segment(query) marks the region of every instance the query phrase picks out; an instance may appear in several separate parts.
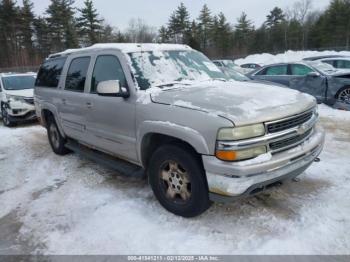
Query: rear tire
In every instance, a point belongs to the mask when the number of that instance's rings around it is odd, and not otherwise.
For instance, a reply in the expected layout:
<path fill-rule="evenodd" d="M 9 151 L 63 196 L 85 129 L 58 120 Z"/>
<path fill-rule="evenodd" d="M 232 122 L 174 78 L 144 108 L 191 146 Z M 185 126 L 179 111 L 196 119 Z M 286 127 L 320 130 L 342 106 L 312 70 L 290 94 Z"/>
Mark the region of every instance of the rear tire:
<path fill-rule="evenodd" d="M 15 123 L 11 121 L 10 121 L 7 110 L 6 109 L 4 104 L 2 104 L 1 107 L 1 113 L 2 119 L 4 126 L 9 127 L 13 127 L 17 124 Z"/>
<path fill-rule="evenodd" d="M 151 158 L 148 170 L 149 180 L 150 184 L 155 195 L 158 200 L 163 207 L 170 212 L 183 217 L 194 217 L 199 215 L 206 211 L 211 205 L 209 198 L 208 187 L 205 177 L 205 173 L 201 163 L 195 155 L 186 148 L 178 145 L 164 145 L 157 149 Z"/>
<path fill-rule="evenodd" d="M 57 155 L 65 155 L 69 153 L 70 151 L 65 146 L 66 141 L 60 133 L 57 125 L 53 117 L 50 117 L 48 120 L 47 125 L 47 129 L 48 139 L 52 149 Z"/>
<path fill-rule="evenodd" d="M 350 104 L 350 86 L 346 86 L 339 90 L 336 96 L 336 99 L 341 102 L 343 102 L 349 104 Z"/>

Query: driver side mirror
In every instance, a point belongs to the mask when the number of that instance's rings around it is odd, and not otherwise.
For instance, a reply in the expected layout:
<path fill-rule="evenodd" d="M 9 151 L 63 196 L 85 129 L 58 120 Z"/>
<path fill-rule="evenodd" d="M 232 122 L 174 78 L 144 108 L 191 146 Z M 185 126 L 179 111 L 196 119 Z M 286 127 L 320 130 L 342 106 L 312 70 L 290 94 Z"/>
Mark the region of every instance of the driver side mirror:
<path fill-rule="evenodd" d="M 311 72 L 306 75 L 309 77 L 318 77 L 321 75 L 317 72 Z"/>
<path fill-rule="evenodd" d="M 107 81 L 103 81 L 98 84 L 97 89 L 97 94 L 101 96 L 119 97 L 128 98 L 130 95 L 126 87 L 121 87 L 120 82 L 119 80 L 109 80 Z"/>

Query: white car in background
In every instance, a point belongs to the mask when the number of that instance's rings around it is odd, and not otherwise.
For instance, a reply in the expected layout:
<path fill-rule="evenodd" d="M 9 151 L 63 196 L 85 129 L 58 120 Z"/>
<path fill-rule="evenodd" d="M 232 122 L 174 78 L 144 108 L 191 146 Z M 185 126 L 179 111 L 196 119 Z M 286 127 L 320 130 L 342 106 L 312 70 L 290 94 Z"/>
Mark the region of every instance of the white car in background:
<path fill-rule="evenodd" d="M 0 91 L 1 113 L 2 120 L 4 125 L 9 127 L 15 125 L 20 122 L 32 121 L 36 119 L 36 115 L 35 110 L 33 94 L 34 92 L 34 86 L 36 78 L 36 74 L 32 73 L 19 74 L 8 73 L 4 74 L 0 74 Z"/>
<path fill-rule="evenodd" d="M 345 69 L 350 70 L 350 57 L 339 57 L 335 58 L 327 58 L 319 60 L 320 61 L 324 63 L 330 64 L 331 65 L 335 68 L 340 69 Z"/>

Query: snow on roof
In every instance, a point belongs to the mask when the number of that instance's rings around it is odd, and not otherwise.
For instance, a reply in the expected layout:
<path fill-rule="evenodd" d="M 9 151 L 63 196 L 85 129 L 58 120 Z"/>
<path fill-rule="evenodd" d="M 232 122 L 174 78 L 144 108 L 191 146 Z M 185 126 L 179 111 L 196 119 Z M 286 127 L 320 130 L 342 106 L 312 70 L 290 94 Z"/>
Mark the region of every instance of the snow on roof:
<path fill-rule="evenodd" d="M 36 76 L 37 74 L 33 72 L 23 73 L 15 73 L 9 72 L 11 73 L 0 73 L 0 77 L 4 77 L 19 76 L 30 76 L 34 75 Z"/>
<path fill-rule="evenodd" d="M 119 50 L 124 53 L 143 52 L 156 51 L 160 51 L 183 50 L 191 50 L 190 46 L 185 45 L 175 44 L 154 44 L 150 43 L 146 44 L 130 43 L 109 43 L 105 44 L 96 44 L 86 48 L 74 49 L 69 49 L 62 52 L 50 55 L 50 57 L 52 57 L 62 55 L 66 55 L 74 53 L 81 52 L 91 51 L 105 49 L 115 49 Z"/>

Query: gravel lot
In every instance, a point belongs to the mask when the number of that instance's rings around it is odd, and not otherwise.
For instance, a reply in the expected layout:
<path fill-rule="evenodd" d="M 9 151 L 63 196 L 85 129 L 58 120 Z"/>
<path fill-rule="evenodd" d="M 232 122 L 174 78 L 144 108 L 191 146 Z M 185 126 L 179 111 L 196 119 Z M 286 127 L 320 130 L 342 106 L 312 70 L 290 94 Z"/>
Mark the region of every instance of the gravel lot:
<path fill-rule="evenodd" d="M 56 156 L 50 149 L 46 136 L 46 131 L 38 125 L 26 125 L 11 129 L 0 126 L 0 254 L 211 254 L 350 254 L 350 203 L 349 199 L 350 185 L 350 112 L 337 111 L 320 105 L 321 122 L 327 131 L 327 140 L 321 163 L 316 163 L 301 176 L 300 182 L 290 182 L 267 194 L 226 205 L 214 204 L 210 210 L 201 216 L 194 219 L 184 219 L 170 214 L 159 205 L 146 182 L 118 176 L 115 172 L 73 154 L 63 157 Z"/>

